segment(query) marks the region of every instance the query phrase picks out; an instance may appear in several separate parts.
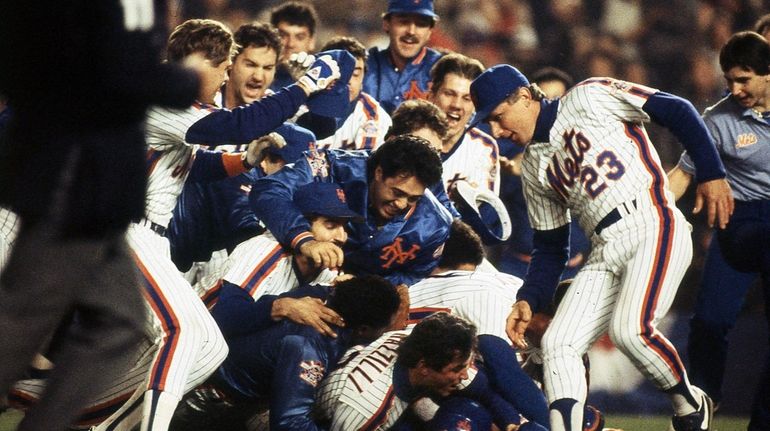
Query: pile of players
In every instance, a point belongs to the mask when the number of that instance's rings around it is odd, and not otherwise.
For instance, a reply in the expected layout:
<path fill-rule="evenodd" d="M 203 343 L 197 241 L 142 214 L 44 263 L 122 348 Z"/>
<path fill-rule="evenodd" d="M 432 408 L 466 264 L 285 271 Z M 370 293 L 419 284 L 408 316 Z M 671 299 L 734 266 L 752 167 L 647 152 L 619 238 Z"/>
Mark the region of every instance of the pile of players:
<path fill-rule="evenodd" d="M 232 32 L 215 20 L 189 20 L 176 27 L 167 41 L 167 61 L 196 69 L 201 81 L 196 103 L 186 109 L 151 107 L 146 123 L 148 189 L 144 217 L 129 226 L 127 237 L 141 280 L 147 312 L 144 338 L 125 354 L 134 357 L 130 370 L 114 370 L 113 384 L 92 400 L 73 427 L 105 430 L 376 429 L 452 429 L 559 430 L 602 429 L 601 413 L 585 404 L 588 388 L 584 356 L 593 342 L 606 333 L 648 379 L 671 398 L 675 431 L 710 430 L 714 406 L 706 393 L 690 383 L 677 351 L 655 326 L 669 309 L 693 253 L 688 223 L 678 209 L 643 123 L 652 120 L 669 128 L 686 149 L 710 223 L 725 227 L 735 204 L 711 133 L 690 103 L 669 93 L 607 77 L 583 81 L 560 98 L 551 98 L 514 67 L 500 64 L 485 70 L 479 61 L 458 53 L 440 53 L 425 46 L 438 19 L 431 1 L 390 0 L 382 21 L 391 45 L 368 50 L 352 37 L 335 37 L 314 54 L 315 15 L 310 4 L 290 2 L 273 9 L 272 23 L 249 23 Z M 484 247 L 510 236 L 510 220 L 499 199 L 501 171 L 520 174 L 532 236 L 527 271 L 513 275 L 498 271 L 485 257 Z M 572 282 L 556 290 L 568 260 L 571 229 L 581 229 L 592 251 Z M 36 369 L 12 389 L 9 398 L 17 408 L 32 405 L 45 393 L 45 370 Z M 495 137 L 526 148 L 516 160 L 502 157 Z M 735 35 L 736 52 L 767 41 L 752 32 Z M 736 56 L 722 67 L 766 72 Z M 56 364 L 56 340 L 41 353 Z M 4 232 L 3 246 L 12 245 L 12 232 Z"/>

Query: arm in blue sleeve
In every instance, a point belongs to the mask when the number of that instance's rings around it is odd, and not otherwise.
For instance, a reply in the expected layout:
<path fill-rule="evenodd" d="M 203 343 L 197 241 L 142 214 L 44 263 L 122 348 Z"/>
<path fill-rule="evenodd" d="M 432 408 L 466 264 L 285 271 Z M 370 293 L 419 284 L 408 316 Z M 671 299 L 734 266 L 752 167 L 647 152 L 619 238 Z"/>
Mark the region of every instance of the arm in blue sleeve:
<path fill-rule="evenodd" d="M 269 326 L 274 323 L 271 317 L 272 306 L 277 297 L 270 295 L 261 296 L 257 302 L 244 290 L 233 284 L 224 280 L 221 288 L 218 301 L 210 313 L 217 323 L 225 338 L 253 333 Z"/>
<path fill-rule="evenodd" d="M 471 383 L 466 387 L 456 393 L 457 395 L 478 401 L 491 415 L 495 423 L 502 429 L 506 429 L 509 424 L 520 424 L 520 414 L 513 405 L 509 403 L 493 390 L 486 375 L 482 369 L 478 369 L 476 375 Z"/>
<path fill-rule="evenodd" d="M 440 181 L 435 184 L 429 188 L 429 189 L 440 203 L 449 211 L 454 219 L 459 219 L 461 216 L 448 196 L 444 185 L 443 181 Z"/>
<path fill-rule="evenodd" d="M 528 421 L 538 423 L 545 426 L 549 425 L 549 414 L 548 405 L 544 394 L 527 374 L 521 368 L 517 359 L 515 350 L 510 346 L 508 342 L 496 336 L 486 334 L 478 335 L 478 349 L 483 359 L 483 367 L 487 374 L 491 386 L 507 401 L 517 408 Z"/>
<path fill-rule="evenodd" d="M 569 256 L 569 223 L 558 228 L 547 231 L 535 230 L 533 237 L 533 249 L 529 266 L 524 282 L 517 294 L 517 300 L 524 300 L 528 302 L 533 312 L 537 312 L 548 306 L 552 300 L 554 292 Z"/>
<path fill-rule="evenodd" d="M 313 238 L 309 237 L 292 244 L 294 240 L 304 234 L 310 232 L 310 224 L 293 203 L 293 194 L 298 186 L 312 182 L 313 178 L 309 164 L 306 157 L 301 157 L 296 163 L 287 165 L 279 171 L 271 175 L 261 178 L 254 182 L 249 197 L 250 206 L 255 214 L 282 245 L 298 250 L 303 242 Z"/>
<path fill-rule="evenodd" d="M 228 177 L 222 161 L 222 152 L 199 149 L 196 152 L 194 161 L 191 168 L 187 179 L 196 182 L 200 182 L 217 181 Z"/>
<path fill-rule="evenodd" d="M 279 126 L 286 120 L 292 117 L 307 98 L 303 90 L 297 85 L 292 85 L 251 104 L 235 108 L 231 111 L 225 109 L 217 110 L 195 122 L 187 131 L 185 141 L 191 144 L 204 144 L 211 145 L 249 142 L 270 132 Z"/>
<path fill-rule="evenodd" d="M 692 159 L 697 169 L 696 178 L 698 183 L 726 177 L 725 170 L 717 151 L 713 138 L 701 117 L 690 102 L 680 97 L 664 92 L 657 92 L 648 98 L 642 109 L 656 122 L 669 129 L 682 144 Z"/>
<path fill-rule="evenodd" d="M 315 334 L 310 336 L 292 335 L 284 338 L 276 358 L 276 366 L 272 381 L 272 386 L 270 396 L 270 429 L 291 431 L 300 430 L 314 431 L 322 429 L 319 425 L 313 422 L 311 412 L 315 397 L 316 388 L 326 373 L 328 358 L 328 353 L 321 349 L 322 343 L 313 342 L 310 337 L 320 338 L 324 335 Z"/>

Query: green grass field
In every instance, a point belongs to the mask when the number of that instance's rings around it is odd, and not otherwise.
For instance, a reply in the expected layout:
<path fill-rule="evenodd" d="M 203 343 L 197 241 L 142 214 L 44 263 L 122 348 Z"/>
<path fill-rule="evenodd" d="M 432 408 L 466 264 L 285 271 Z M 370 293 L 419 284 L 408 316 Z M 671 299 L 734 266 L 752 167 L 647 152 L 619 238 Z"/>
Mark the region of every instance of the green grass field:
<path fill-rule="evenodd" d="M 606 417 L 606 428 L 617 428 L 626 431 L 667 431 L 669 424 L 669 418 L 665 416 L 627 416 L 614 415 Z M 746 430 L 748 422 L 748 418 L 738 417 L 729 417 L 717 416 L 712 431 L 741 431 Z M 13 431 L 16 425 L 21 418 L 21 414 L 15 410 L 10 410 L 0 416 L 0 431 Z"/>

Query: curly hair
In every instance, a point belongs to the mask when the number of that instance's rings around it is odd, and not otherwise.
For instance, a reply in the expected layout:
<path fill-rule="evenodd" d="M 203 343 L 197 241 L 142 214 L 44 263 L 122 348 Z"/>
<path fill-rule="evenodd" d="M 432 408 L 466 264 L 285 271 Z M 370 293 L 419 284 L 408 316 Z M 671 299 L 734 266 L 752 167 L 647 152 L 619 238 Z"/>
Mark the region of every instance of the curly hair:
<path fill-rule="evenodd" d="M 239 46 L 235 55 L 240 54 L 245 48 L 252 47 L 259 48 L 266 47 L 275 51 L 277 58 L 280 57 L 282 49 L 282 42 L 277 29 L 269 24 L 256 21 L 254 22 L 240 26 L 234 33 L 234 41 Z"/>
<path fill-rule="evenodd" d="M 339 313 L 346 323 L 346 327 L 353 329 L 365 325 L 377 329 L 388 327 L 400 304 L 400 298 L 394 285 L 380 276 L 370 275 L 357 277 L 338 283 L 333 290 L 328 300 L 327 305 Z"/>
<path fill-rule="evenodd" d="M 374 172 L 377 167 L 382 168 L 383 178 L 389 178 L 399 175 L 415 176 L 426 187 L 441 181 L 442 171 L 442 163 L 440 157 L 427 140 L 412 135 L 399 135 L 388 140 L 374 151 L 367 162 L 367 178 L 370 183 L 374 176 Z"/>
<path fill-rule="evenodd" d="M 449 237 L 445 243 L 441 258 L 438 264 L 440 268 L 454 269 L 463 264 L 469 264 L 478 265 L 483 261 L 484 255 L 484 250 L 481 239 L 477 233 L 467 224 L 458 219 L 453 221 L 450 230 Z"/>
<path fill-rule="evenodd" d="M 428 367 L 434 370 L 439 371 L 455 360 L 468 358 L 475 349 L 476 345 L 476 326 L 460 317 L 443 312 L 439 312 L 424 319 L 416 325 L 410 335 L 405 338 L 397 350 L 398 356 L 397 361 L 409 368 L 415 368 L 421 359 Z"/>

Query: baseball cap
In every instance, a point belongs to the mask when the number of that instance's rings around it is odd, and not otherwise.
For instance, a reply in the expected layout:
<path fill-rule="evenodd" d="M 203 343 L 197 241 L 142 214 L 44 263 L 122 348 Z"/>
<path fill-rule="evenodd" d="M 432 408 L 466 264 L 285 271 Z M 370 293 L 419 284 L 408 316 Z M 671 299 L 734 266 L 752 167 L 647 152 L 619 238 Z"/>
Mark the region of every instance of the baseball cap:
<path fill-rule="evenodd" d="M 508 239 L 512 231 L 512 224 L 508 213 L 503 202 L 493 192 L 485 188 L 475 188 L 466 181 L 457 181 L 453 196 L 456 207 L 463 221 L 472 227 L 474 231 L 478 233 L 485 245 L 492 245 L 500 243 Z"/>
<path fill-rule="evenodd" d="M 440 401 L 440 406 L 430 423 L 429 429 L 433 430 L 452 431 L 483 431 L 491 429 L 493 421 L 490 413 L 477 402 L 467 398 L 454 396 Z"/>
<path fill-rule="evenodd" d="M 294 193 L 293 202 L 303 214 L 313 214 L 333 218 L 343 218 L 362 219 L 362 216 L 350 209 L 347 204 L 347 199 L 344 191 L 338 184 L 329 182 L 312 182 L 301 186 Z"/>
<path fill-rule="evenodd" d="M 271 154 L 282 158 L 287 164 L 296 162 L 301 157 L 303 152 L 313 148 L 316 141 L 315 135 L 309 130 L 291 123 L 285 123 L 275 129 L 273 133 L 276 133 L 282 137 L 286 144 L 280 148 L 272 146 L 268 147 L 266 151 Z"/>
<path fill-rule="evenodd" d="M 337 63 L 340 71 L 340 76 L 331 88 L 319 92 L 309 98 L 307 102 L 307 106 L 310 111 L 314 113 L 322 116 L 335 118 L 340 117 L 344 114 L 350 104 L 348 84 L 352 76 L 356 60 L 347 50 L 329 50 L 315 54 L 316 58 L 326 55 L 330 55 Z"/>
<path fill-rule="evenodd" d="M 433 0 L 389 0 L 386 15 L 393 13 L 416 14 L 430 17 L 436 20 L 440 18 L 434 11 Z"/>
<path fill-rule="evenodd" d="M 519 70 L 512 66 L 505 64 L 501 64 L 489 68 L 472 81 L 470 89 L 471 97 L 475 107 L 476 112 L 468 127 L 471 128 L 486 119 L 497 106 L 521 87 L 527 86 L 530 84 L 526 77 Z"/>

